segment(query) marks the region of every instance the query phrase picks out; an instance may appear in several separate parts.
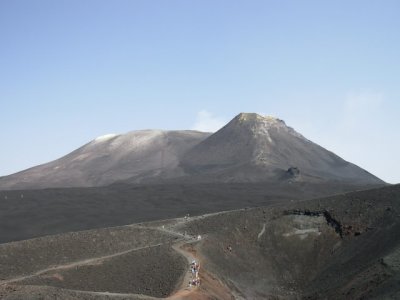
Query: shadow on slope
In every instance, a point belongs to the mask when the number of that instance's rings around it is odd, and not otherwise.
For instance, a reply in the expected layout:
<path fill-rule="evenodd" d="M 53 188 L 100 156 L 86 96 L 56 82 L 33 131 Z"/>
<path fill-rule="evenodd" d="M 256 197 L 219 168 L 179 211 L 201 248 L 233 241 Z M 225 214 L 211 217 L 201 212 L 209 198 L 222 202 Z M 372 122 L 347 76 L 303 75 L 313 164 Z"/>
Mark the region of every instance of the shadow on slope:
<path fill-rule="evenodd" d="M 20 299 L 25 299 L 32 289 L 44 296 L 64 295 L 67 290 L 83 290 L 87 291 L 83 297 L 103 299 L 96 292 L 112 291 L 118 293 L 136 293 L 159 297 L 169 295 L 179 286 L 187 267 L 187 261 L 171 248 L 175 243 L 190 240 L 186 236 L 202 235 L 203 239 L 197 244 L 187 244 L 201 263 L 201 274 L 208 274 L 205 286 L 210 281 L 221 282 L 220 288 L 229 287 L 231 295 L 246 299 L 369 299 L 398 298 L 400 294 L 400 185 L 333 196 L 326 198 L 277 204 L 264 207 L 217 213 L 185 219 L 177 219 L 57 235 L 0 245 L 0 276 L 4 281 L 0 285 L 0 295 L 9 283 L 15 283 L 11 291 L 4 291 L 6 296 L 22 295 Z M 207 299 L 207 290 L 201 287 L 196 295 L 201 299 Z M 111 299 L 119 299 L 126 294 L 106 294 Z M 125 299 L 136 299 L 143 296 L 130 294 Z M 47 286 L 64 288 L 58 291 Z M 189 293 L 188 299 L 194 295 Z"/>
<path fill-rule="evenodd" d="M 380 189 L 346 194 L 323 199 L 300 202 L 288 205 L 237 211 L 208 217 L 191 222 L 181 229 L 193 234 L 202 234 L 207 236 L 198 249 L 207 265 L 205 267 L 222 279 L 232 290 L 236 290 L 245 298 L 296 299 L 300 298 L 311 299 L 359 299 L 389 296 L 395 297 L 400 295 L 399 281 L 400 267 L 400 185 Z"/>
<path fill-rule="evenodd" d="M 264 206 L 276 203 L 283 203 L 288 201 L 318 197 L 358 189 L 366 189 L 366 185 L 324 184 L 316 184 L 296 182 L 291 183 L 286 181 L 278 184 L 265 182 L 261 183 L 189 184 L 117 185 L 99 188 L 79 188 L 12 191 L 0 191 L 0 243 L 21 240 L 45 235 L 122 225 L 154 220 L 179 217 L 187 214 L 198 215 L 206 213 L 230 210 L 246 207 Z"/>

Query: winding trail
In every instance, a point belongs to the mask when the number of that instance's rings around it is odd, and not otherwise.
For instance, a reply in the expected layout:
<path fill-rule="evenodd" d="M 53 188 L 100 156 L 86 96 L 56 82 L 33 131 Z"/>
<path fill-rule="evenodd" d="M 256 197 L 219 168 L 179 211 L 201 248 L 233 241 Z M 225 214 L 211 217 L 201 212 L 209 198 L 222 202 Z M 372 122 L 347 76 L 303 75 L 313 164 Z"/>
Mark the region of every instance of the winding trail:
<path fill-rule="evenodd" d="M 20 281 L 38 276 L 48 272 L 68 269 L 80 266 L 93 264 L 101 262 L 105 260 L 130 253 L 136 251 L 164 245 L 166 243 L 159 243 L 152 245 L 148 246 L 144 246 L 130 249 L 125 251 L 119 252 L 109 255 L 98 257 L 82 260 L 67 264 L 55 266 L 40 270 L 34 273 L 27 275 L 21 276 L 6 280 L 1 280 L 0 285 L 2 285 Z"/>
<path fill-rule="evenodd" d="M 184 245 L 193 244 L 201 241 L 194 236 L 187 235 L 164 226 L 160 226 L 155 229 L 157 229 L 180 238 L 177 242 L 172 244 L 172 248 L 186 258 L 188 265 L 187 270 L 184 275 L 181 283 L 175 292 L 167 298 L 171 300 L 176 299 L 183 299 L 188 298 L 191 293 L 197 289 L 197 287 L 189 287 L 188 284 L 192 277 L 192 276 L 189 270 L 189 267 L 192 261 L 195 260 L 200 263 L 199 258 L 184 249 Z M 171 226 L 172 228 L 179 225 L 190 221 L 186 219 L 177 219 L 179 221 Z"/>
<path fill-rule="evenodd" d="M 190 287 L 189 288 L 188 283 L 192 278 L 190 271 L 188 269 L 185 274 L 178 290 L 170 296 L 169 295 L 168 299 L 176 299 L 180 297 L 186 297 L 198 287 Z M 185 250 L 181 247 L 188 243 L 187 241 L 182 241 L 179 243 L 175 244 L 171 247 L 186 258 L 188 262 L 188 266 L 194 260 L 198 261 L 199 260 L 190 253 Z"/>
<path fill-rule="evenodd" d="M 154 226 L 142 226 L 144 227 L 156 229 L 178 238 L 174 243 L 169 242 L 171 241 L 138 247 L 115 253 L 108 255 L 81 260 L 69 263 L 46 268 L 27 275 L 24 275 L 4 280 L 0 280 L 0 286 L 5 286 L 17 283 L 21 281 L 43 275 L 47 273 L 61 270 L 65 270 L 86 265 L 96 264 L 104 261 L 110 259 L 136 251 L 168 244 L 177 252 L 187 259 L 188 265 L 187 271 L 183 275 L 180 283 L 178 283 L 176 291 L 166 299 L 183 299 L 190 298 L 190 295 L 197 287 L 189 287 L 188 283 L 191 278 L 191 274 L 189 268 L 190 263 L 194 260 L 199 260 L 193 254 L 185 250 L 184 251 L 184 246 L 189 244 L 192 245 L 195 243 L 199 242 L 196 237 L 184 234 L 180 232 L 173 230 L 174 227 L 188 221 L 189 220 L 183 219 L 176 219 L 177 222 L 172 225 L 152 227 Z M 89 291 L 83 291 L 73 290 L 77 293 L 108 296 L 117 298 L 122 297 L 127 297 L 124 299 L 131 297 L 135 299 L 141 298 L 146 299 L 158 299 L 153 297 L 144 295 L 120 293 L 101 292 Z"/>
<path fill-rule="evenodd" d="M 169 229 L 162 226 L 156 228 L 179 237 L 181 239 L 173 244 L 172 248 L 186 258 L 188 262 L 188 269 L 181 281 L 181 285 L 177 287 L 176 291 L 167 298 L 170 300 L 201 300 L 210 299 L 229 300 L 233 299 L 233 295 L 229 288 L 226 287 L 216 276 L 209 272 L 205 267 L 207 264 L 205 257 L 202 256 L 197 245 L 206 239 L 208 235 L 202 235 L 200 240 L 195 236 L 187 235 L 173 229 L 180 225 L 200 218 L 204 218 L 204 216 L 196 216 L 189 219 L 176 219 L 177 222 L 173 224 Z M 189 287 L 188 283 L 192 276 L 189 267 L 193 260 L 196 260 L 201 266 L 199 274 L 201 281 L 200 286 L 195 286 Z M 216 213 L 211 214 L 215 215 Z"/>

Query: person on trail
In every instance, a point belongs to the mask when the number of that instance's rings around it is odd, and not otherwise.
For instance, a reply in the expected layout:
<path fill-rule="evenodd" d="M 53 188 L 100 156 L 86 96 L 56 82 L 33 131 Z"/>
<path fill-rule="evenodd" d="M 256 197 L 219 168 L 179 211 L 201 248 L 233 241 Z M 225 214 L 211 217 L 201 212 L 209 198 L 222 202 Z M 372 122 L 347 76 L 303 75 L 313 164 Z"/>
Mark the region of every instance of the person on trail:
<path fill-rule="evenodd" d="M 191 285 L 195 286 L 199 286 L 200 282 L 200 280 L 195 278 L 196 279 L 192 279 L 191 281 Z"/>
<path fill-rule="evenodd" d="M 200 279 L 198 276 L 194 281 L 196 286 L 200 286 Z"/>

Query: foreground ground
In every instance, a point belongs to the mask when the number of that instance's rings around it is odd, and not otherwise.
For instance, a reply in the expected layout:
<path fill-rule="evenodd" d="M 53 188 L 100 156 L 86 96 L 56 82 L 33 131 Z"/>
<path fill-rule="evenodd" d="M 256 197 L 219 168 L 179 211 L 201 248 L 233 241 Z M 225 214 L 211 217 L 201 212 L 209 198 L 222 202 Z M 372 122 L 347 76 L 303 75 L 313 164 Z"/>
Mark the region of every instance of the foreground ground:
<path fill-rule="evenodd" d="M 328 198 L 277 204 L 264 207 L 209 214 L 201 216 L 160 221 L 56 235 L 0 245 L 0 298 L 7 299 L 152 299 L 156 298 L 189 299 L 399 299 L 400 292 L 400 185 L 334 196 Z M 193 258 L 201 262 L 201 287 L 187 288 L 188 264 Z"/>

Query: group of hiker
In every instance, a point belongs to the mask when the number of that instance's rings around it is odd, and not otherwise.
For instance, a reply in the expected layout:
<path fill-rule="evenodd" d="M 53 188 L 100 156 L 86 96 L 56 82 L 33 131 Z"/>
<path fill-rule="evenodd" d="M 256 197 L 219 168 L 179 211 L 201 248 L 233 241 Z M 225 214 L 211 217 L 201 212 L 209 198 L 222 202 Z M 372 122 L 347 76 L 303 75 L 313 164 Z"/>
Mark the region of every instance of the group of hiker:
<path fill-rule="evenodd" d="M 200 279 L 199 275 L 200 265 L 196 260 L 193 260 L 190 265 L 190 269 L 191 277 L 189 281 L 189 287 L 195 287 L 200 285 Z M 202 236 L 200 235 L 196 235 L 198 236 L 193 236 L 190 238 L 195 239 L 198 241 L 202 239 Z M 188 221 L 190 217 L 190 214 L 186 214 L 184 217 L 184 221 Z M 183 235 L 186 237 L 187 236 L 187 232 L 185 231 Z"/>
<path fill-rule="evenodd" d="M 199 269 L 200 271 L 200 264 L 195 261 L 197 260 L 193 260 L 191 264 L 190 265 L 190 270 L 192 278 L 189 281 L 189 287 L 195 286 L 199 286 L 200 284 Z"/>

